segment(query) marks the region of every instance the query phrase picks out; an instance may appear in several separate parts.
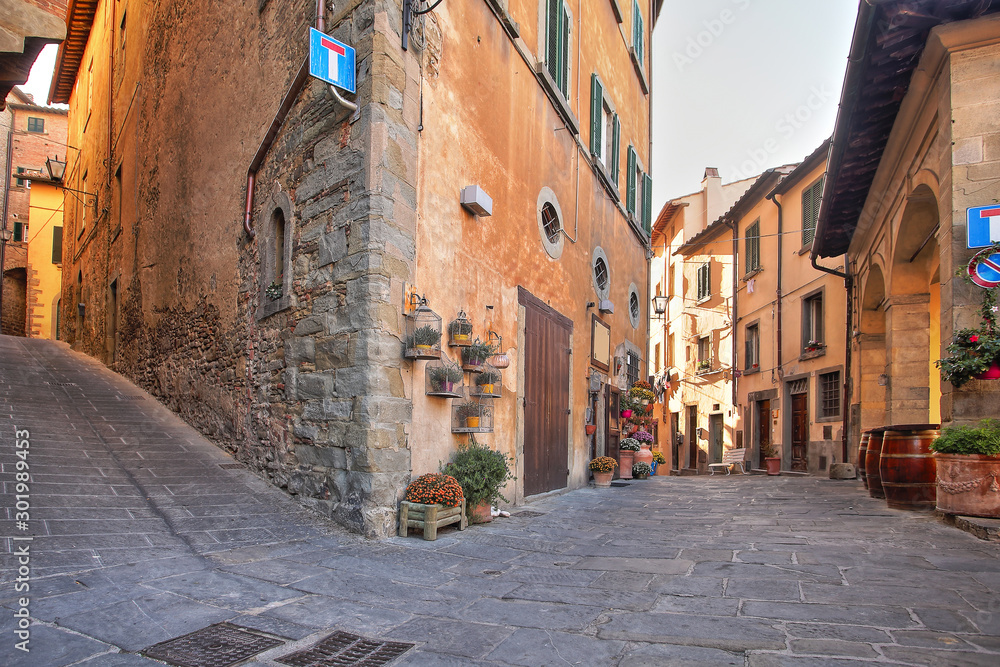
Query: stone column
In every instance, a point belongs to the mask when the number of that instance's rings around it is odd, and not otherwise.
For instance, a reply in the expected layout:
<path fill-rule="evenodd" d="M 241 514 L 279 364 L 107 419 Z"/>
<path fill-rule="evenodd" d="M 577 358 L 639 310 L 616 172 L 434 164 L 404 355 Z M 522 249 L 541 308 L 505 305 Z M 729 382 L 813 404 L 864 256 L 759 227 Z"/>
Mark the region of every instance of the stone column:
<path fill-rule="evenodd" d="M 926 423 L 929 417 L 929 399 L 930 395 L 928 370 L 930 337 L 929 293 L 894 295 L 889 297 L 886 306 L 886 340 L 888 385 L 886 389 L 886 424 Z"/>

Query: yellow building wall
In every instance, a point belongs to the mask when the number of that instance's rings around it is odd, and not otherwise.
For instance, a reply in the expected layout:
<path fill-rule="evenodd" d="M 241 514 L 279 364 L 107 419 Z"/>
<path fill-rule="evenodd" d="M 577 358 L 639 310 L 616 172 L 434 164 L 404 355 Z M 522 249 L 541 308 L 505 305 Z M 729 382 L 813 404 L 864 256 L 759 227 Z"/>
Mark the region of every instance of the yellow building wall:
<path fill-rule="evenodd" d="M 30 193 L 29 218 L 30 239 L 28 246 L 28 309 L 29 337 L 49 339 L 56 339 L 56 309 L 61 295 L 62 263 L 53 263 L 53 235 L 56 228 L 63 228 L 63 192 L 55 186 L 36 180 L 32 185 Z"/>

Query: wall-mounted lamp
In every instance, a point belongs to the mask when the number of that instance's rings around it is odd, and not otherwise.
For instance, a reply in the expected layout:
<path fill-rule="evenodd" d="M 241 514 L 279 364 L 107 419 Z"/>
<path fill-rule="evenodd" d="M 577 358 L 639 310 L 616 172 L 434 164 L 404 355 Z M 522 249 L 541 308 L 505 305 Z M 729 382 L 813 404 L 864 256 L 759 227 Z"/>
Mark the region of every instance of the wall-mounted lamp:
<path fill-rule="evenodd" d="M 613 302 L 607 299 L 603 299 L 599 301 L 598 307 L 599 311 L 603 314 L 614 314 L 614 306 Z"/>
<path fill-rule="evenodd" d="M 668 296 L 657 296 L 652 299 L 655 314 L 662 316 L 666 311 L 668 300 Z"/>
<path fill-rule="evenodd" d="M 460 196 L 460 204 L 470 212 L 479 217 L 486 217 L 492 215 L 493 200 L 479 185 L 469 185 L 462 189 Z"/>
<path fill-rule="evenodd" d="M 46 158 L 46 167 L 52 180 L 60 182 L 63 180 L 65 174 L 66 162 L 58 160 L 58 155 L 54 158 Z"/>
<path fill-rule="evenodd" d="M 888 386 L 889 382 L 889 376 L 883 373 L 878 376 L 877 381 L 878 386 Z"/>

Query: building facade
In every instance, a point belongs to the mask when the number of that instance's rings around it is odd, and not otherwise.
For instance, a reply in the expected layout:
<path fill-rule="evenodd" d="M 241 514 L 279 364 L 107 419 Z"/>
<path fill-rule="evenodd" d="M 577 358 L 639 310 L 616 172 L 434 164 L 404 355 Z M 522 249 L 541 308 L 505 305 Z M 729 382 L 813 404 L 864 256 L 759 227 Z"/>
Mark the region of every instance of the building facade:
<path fill-rule="evenodd" d="M 851 451 L 855 451 L 862 430 L 889 425 L 937 423 L 963 424 L 995 416 L 1000 394 L 996 381 L 973 380 L 957 388 L 942 380 L 934 361 L 947 356 L 946 348 L 957 330 L 980 327 L 983 289 L 962 279 L 971 257 L 978 252 L 969 238 L 973 230 L 970 211 L 1000 202 L 1000 135 L 995 124 L 1000 103 L 995 84 L 1000 54 L 1000 21 L 995 4 L 928 2 L 919 26 L 905 20 L 905 3 L 889 2 L 861 6 L 842 103 L 834 136 L 813 256 L 831 266 L 846 259 L 851 288 L 852 394 Z M 987 240 L 1000 240 L 985 224 Z M 891 47 L 883 37 L 892 35 Z"/>
<path fill-rule="evenodd" d="M 459 349 L 448 346 L 448 324 L 464 314 L 479 338 L 492 341 L 509 359 L 499 396 L 485 405 L 493 424 L 475 435 L 514 458 L 518 480 L 507 488 L 509 500 L 587 483 L 589 457 L 606 446 L 605 430 L 589 438 L 584 426 L 606 422 L 605 396 L 645 360 L 650 203 L 649 152 L 649 37 L 660 2 L 456 0 L 441 4 L 367 0 L 329 7 L 326 2 L 177 4 L 101 0 L 89 16 L 70 17 L 68 41 L 86 48 L 61 50 L 52 98 L 70 102 L 70 141 L 81 153 L 70 156 L 65 183 L 87 195 L 67 201 L 62 314 L 66 340 L 136 381 L 256 471 L 354 530 L 375 536 L 394 532 L 397 502 L 412 475 L 436 470 L 466 437 L 453 417 L 459 400 L 431 394 L 427 374 L 438 362 L 406 359 L 416 305 L 422 304 L 443 320 L 442 358 L 458 359 Z M 310 26 L 357 49 L 357 94 L 350 95 L 305 75 Z M 239 39 L 205 39 L 216 34 L 239 34 Z M 475 373 L 462 376 L 475 393 Z"/>

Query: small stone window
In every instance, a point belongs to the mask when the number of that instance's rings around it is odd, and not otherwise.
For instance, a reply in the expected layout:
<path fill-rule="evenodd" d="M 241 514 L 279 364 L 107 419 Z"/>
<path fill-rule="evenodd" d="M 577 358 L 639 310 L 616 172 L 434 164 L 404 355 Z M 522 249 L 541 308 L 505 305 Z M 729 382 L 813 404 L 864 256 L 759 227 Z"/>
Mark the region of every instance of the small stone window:
<path fill-rule="evenodd" d="M 634 283 L 629 286 L 629 298 L 628 302 L 630 323 L 634 329 L 638 329 L 640 326 L 642 312 L 641 311 L 641 303 L 636 285 Z"/>
<path fill-rule="evenodd" d="M 563 218 L 559 204 L 554 192 L 549 187 L 543 187 L 539 193 L 536 205 L 536 217 L 542 244 L 547 254 L 554 259 L 560 259 L 564 247 Z"/>
<path fill-rule="evenodd" d="M 594 268 L 594 279 L 599 291 L 603 291 L 607 290 L 609 281 L 607 265 L 603 258 L 599 258 L 595 261 Z"/>
<path fill-rule="evenodd" d="M 592 256 L 592 278 L 594 287 L 599 299 L 609 299 L 610 293 L 610 266 L 606 255 L 602 248 L 599 246 L 594 249 Z"/>
<path fill-rule="evenodd" d="M 260 306 L 258 312 L 258 319 L 270 316 L 291 306 L 292 271 L 292 236 L 294 224 L 292 217 L 291 201 L 286 193 L 276 188 L 261 211 L 266 217 L 259 237 L 260 249 Z"/>

